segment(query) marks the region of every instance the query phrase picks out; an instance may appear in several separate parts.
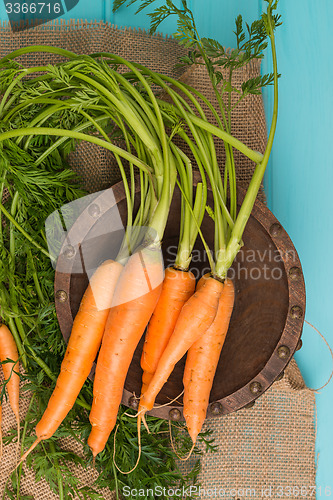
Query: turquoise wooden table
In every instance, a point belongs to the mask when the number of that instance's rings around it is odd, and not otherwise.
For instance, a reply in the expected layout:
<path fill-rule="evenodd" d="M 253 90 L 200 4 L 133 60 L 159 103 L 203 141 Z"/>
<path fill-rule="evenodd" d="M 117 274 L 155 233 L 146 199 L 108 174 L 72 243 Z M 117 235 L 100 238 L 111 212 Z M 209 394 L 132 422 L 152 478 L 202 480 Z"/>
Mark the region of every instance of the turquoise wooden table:
<path fill-rule="evenodd" d="M 269 207 L 287 230 L 300 255 L 306 283 L 307 299 L 306 319 L 322 332 L 333 347 L 333 320 L 332 293 L 333 271 L 331 260 L 333 243 L 332 195 L 333 177 L 333 158 L 329 149 L 332 142 L 332 125 L 333 103 L 331 84 L 333 76 L 333 68 L 331 60 L 331 50 L 333 46 L 333 35 L 331 21 L 333 14 L 333 3 L 329 0 L 318 2 L 295 0 L 280 0 L 279 9 L 284 23 L 277 34 L 277 49 L 279 58 L 280 86 L 280 108 L 277 132 L 265 184 Z M 317 408 L 317 432 L 316 450 L 319 454 L 317 480 L 318 498 L 325 497 L 325 486 L 332 487 L 333 443 L 333 428 L 331 424 L 333 405 L 333 384 L 331 383 L 316 396 Z M 332 359 L 324 342 L 312 328 L 305 324 L 303 336 L 303 347 L 295 357 L 308 386 L 315 388 L 322 386 L 329 378 L 332 366 Z M 268 118 L 272 103 L 272 93 L 265 93 L 265 102 Z"/>
<path fill-rule="evenodd" d="M 331 52 L 333 45 L 333 32 L 331 24 L 333 16 L 333 0 L 322 0 L 315 2 L 308 0 L 279 0 L 279 10 L 283 18 L 283 25 L 277 33 L 277 44 L 280 78 L 280 110 L 276 138 L 265 182 L 269 207 L 287 230 L 299 252 L 305 275 L 307 294 L 307 306 L 306 319 L 315 325 L 326 337 L 329 343 L 333 346 L 333 315 L 332 298 L 333 269 L 331 258 L 333 243 L 332 201 L 333 177 L 333 156 L 329 149 L 332 142 L 333 95 L 332 91 L 333 71 Z M 246 21 L 250 22 L 259 16 L 264 0 L 188 0 L 198 22 L 201 34 L 216 38 L 225 45 L 231 47 L 235 44 L 232 33 L 234 18 L 241 12 Z M 331 423 L 332 414 L 333 386 L 332 382 L 316 396 L 318 427 L 316 449 L 319 454 L 317 481 L 317 498 L 328 496 L 326 487 L 330 487 L 333 494 L 332 466 L 333 462 L 333 427 Z M 303 335 L 303 348 L 295 356 L 307 384 L 311 387 L 319 387 L 328 379 L 332 366 L 332 359 L 322 339 L 306 324 Z M 63 17 L 110 21 L 118 26 L 149 27 L 145 12 L 135 17 L 134 7 L 123 9 L 113 16 L 111 8 L 111 0 L 80 0 L 78 4 Z M 264 95 L 268 121 L 272 105 L 272 95 L 269 90 Z M 166 21 L 162 27 L 163 32 L 170 34 L 175 30 L 174 21 Z M 7 18 L 3 2 L 0 6 L 0 20 Z M 272 71 L 265 63 L 263 71 Z"/>

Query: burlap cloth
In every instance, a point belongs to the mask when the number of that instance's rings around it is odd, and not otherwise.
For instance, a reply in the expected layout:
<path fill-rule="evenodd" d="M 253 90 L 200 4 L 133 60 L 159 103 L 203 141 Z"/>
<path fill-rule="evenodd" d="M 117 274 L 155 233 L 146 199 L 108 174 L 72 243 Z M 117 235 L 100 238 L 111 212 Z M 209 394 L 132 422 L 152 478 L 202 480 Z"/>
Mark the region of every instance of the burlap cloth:
<path fill-rule="evenodd" d="M 227 499 L 248 497 L 259 499 L 268 496 L 274 499 L 289 499 L 292 495 L 310 498 L 314 496 L 310 489 L 315 483 L 315 396 L 305 385 L 294 359 L 288 367 L 282 380 L 276 383 L 258 399 L 254 407 L 220 418 L 209 420 L 206 425 L 211 428 L 218 447 L 217 453 L 210 453 L 203 456 L 200 480 L 202 487 L 201 498 L 223 497 Z M 216 105 L 204 68 L 198 66 L 194 69 L 173 68 L 179 57 L 186 52 L 172 38 L 159 35 L 152 37 L 140 30 L 118 29 L 110 24 L 73 21 L 52 23 L 14 34 L 7 25 L 0 26 L 0 57 L 20 47 L 28 45 L 49 45 L 61 47 L 79 53 L 112 52 L 166 74 L 185 81 L 198 89 Z M 81 144 L 71 156 L 70 163 L 80 174 L 86 188 L 91 192 L 108 187 L 120 178 L 111 154 L 92 145 Z M 264 152 L 266 140 L 266 127 L 262 96 L 252 96 L 243 100 L 232 114 L 233 134 L 254 150 Z M 21 494 L 29 494 L 37 499 L 50 500 L 56 497 L 43 480 L 35 484 L 33 472 L 26 469 L 26 474 L 22 480 Z M 6 446 L 0 466 L 0 491 L 1 495 L 9 472 L 15 463 L 15 444 Z M 255 164 L 235 151 L 235 157 L 238 181 L 245 185 L 249 182 Z M 239 87 L 244 80 L 259 75 L 260 63 L 253 62 L 246 67 L 235 72 L 233 84 Z M 25 56 L 20 60 L 29 66 L 53 63 L 62 59 L 49 54 L 39 54 L 32 56 Z M 96 476 L 92 470 L 80 468 L 72 472 L 85 484 L 91 484 Z M 3 409 L 3 430 L 4 434 L 16 423 L 6 402 Z M 224 165 L 224 150 L 222 142 L 216 141 L 219 164 Z M 21 417 L 23 420 L 28 404 L 28 400 L 21 400 Z M 112 494 L 104 491 L 104 499 L 112 498 Z M 63 445 L 74 450 L 73 443 L 68 442 Z"/>

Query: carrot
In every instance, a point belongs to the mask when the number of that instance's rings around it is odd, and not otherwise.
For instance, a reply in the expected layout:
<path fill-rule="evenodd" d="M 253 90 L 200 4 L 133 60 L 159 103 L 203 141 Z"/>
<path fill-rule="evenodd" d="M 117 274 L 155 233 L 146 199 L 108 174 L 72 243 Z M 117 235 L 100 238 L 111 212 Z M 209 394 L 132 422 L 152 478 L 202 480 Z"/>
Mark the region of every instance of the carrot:
<path fill-rule="evenodd" d="M 192 346 L 188 352 L 185 367 L 183 380 L 184 386 L 184 407 L 183 411 L 189 433 L 194 444 L 204 422 L 209 402 L 209 398 L 222 347 L 227 333 L 234 304 L 234 289 L 233 282 L 228 279 L 225 280 L 223 290 L 219 300 L 219 304 L 216 316 L 212 324 L 208 329 Z M 205 277 L 199 281 L 197 288 L 203 286 Z"/>
<path fill-rule="evenodd" d="M 209 327 L 213 321 L 216 315 L 219 299 L 223 286 L 221 282 L 211 277 L 207 279 L 201 288 L 193 294 L 183 307 L 179 316 L 173 333 L 161 357 L 154 375 L 147 389 L 143 394 L 140 401 L 139 410 L 140 415 L 152 409 L 157 396 L 170 375 L 175 365 L 186 353 L 191 346 Z"/>
<path fill-rule="evenodd" d="M 5 381 L 8 381 L 6 385 L 10 405 L 15 416 L 17 424 L 18 436 L 18 445 L 19 447 L 20 435 L 19 399 L 19 390 L 20 378 L 18 373 L 19 371 L 18 350 L 14 338 L 12 334 L 6 325 L 2 324 L 0 327 L 0 361 L 12 360 L 12 362 L 3 363 L 2 365 Z M 1 454 L 2 452 L 2 434 L 0 434 L 1 442 Z M 0 428 L 1 426 L 1 412 L 0 414 Z"/>
<path fill-rule="evenodd" d="M 192 272 L 188 272 L 173 268 L 167 268 L 165 272 L 165 277 L 163 283 L 162 291 L 158 302 L 148 326 L 141 360 L 141 366 L 143 370 L 141 393 L 145 391 L 157 367 L 158 362 L 172 334 L 181 310 L 185 303 L 195 291 L 195 278 Z"/>
<path fill-rule="evenodd" d="M 81 302 L 79 310 L 74 321 L 71 334 L 56 385 L 45 411 L 36 428 L 37 439 L 21 459 L 22 462 L 39 442 L 50 438 L 55 432 L 72 407 L 82 387 L 90 372 L 99 349 L 108 315 L 112 302 L 114 291 L 123 267 L 119 262 L 108 260 L 99 266 L 93 275 Z"/>
<path fill-rule="evenodd" d="M 114 305 L 110 310 L 96 367 L 93 390 L 93 402 L 90 414 L 90 420 L 92 427 L 88 442 L 94 457 L 103 450 L 111 432 L 115 425 L 119 406 L 121 402 L 125 380 L 134 352 L 155 308 L 161 292 L 163 279 L 163 268 L 160 250 L 152 249 L 148 247 L 133 254 L 128 261 L 120 278 L 115 294 Z"/>

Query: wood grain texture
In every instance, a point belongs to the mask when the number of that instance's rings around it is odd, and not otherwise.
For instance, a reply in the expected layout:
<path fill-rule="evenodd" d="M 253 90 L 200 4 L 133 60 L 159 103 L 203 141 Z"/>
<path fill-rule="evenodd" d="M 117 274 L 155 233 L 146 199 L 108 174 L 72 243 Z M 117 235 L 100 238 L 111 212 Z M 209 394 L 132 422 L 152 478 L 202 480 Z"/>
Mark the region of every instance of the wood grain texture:
<path fill-rule="evenodd" d="M 278 69 L 282 76 L 279 82 L 279 113 L 277 131 L 265 185 L 268 205 L 292 237 L 301 258 L 307 290 L 307 319 L 323 334 L 332 347 L 333 343 L 332 325 L 333 321 L 332 294 L 333 270 L 330 250 L 333 245 L 332 200 L 333 164 L 331 151 L 333 96 L 332 91 L 333 67 L 332 62 L 333 32 L 332 28 L 333 4 L 331 0 L 316 2 L 297 0 L 291 1 L 279 0 L 279 12 L 282 16 L 283 24 L 277 32 Z M 331 382 L 316 399 L 317 428 L 316 452 L 321 454 L 318 463 L 317 486 L 325 487 L 332 484 L 333 432 L 329 417 L 332 411 L 333 386 Z M 322 339 L 305 323 L 303 337 L 303 347 L 295 357 L 307 385 L 313 388 L 319 387 L 327 381 L 331 372 L 332 362 L 330 354 Z M 272 107 L 272 93 L 270 88 L 264 94 L 268 123 Z M 264 72 L 271 71 L 268 59 L 262 68 Z"/>

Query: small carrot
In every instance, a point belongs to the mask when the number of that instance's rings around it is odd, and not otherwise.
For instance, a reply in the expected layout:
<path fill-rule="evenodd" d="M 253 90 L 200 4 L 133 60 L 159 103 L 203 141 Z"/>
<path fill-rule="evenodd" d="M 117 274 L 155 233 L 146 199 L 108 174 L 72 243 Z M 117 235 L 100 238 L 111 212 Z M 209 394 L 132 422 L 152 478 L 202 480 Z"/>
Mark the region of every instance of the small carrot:
<path fill-rule="evenodd" d="M 181 310 L 183 306 L 195 291 L 195 278 L 192 272 L 188 272 L 173 268 L 167 268 L 165 272 L 165 277 L 163 283 L 162 291 L 158 302 L 148 326 L 141 360 L 141 366 L 143 370 L 142 385 L 141 393 L 145 391 L 157 367 L 160 358 L 172 334 Z"/>
<path fill-rule="evenodd" d="M 148 247 L 133 254 L 128 261 L 120 278 L 115 294 L 114 305 L 111 309 L 106 325 L 101 348 L 99 354 L 95 374 L 93 390 L 93 403 L 89 418 L 92 425 L 92 429 L 88 441 L 94 457 L 103 450 L 111 432 L 115 425 L 119 406 L 121 402 L 125 380 L 134 352 L 155 308 L 161 292 L 163 277 L 163 268 L 160 250 L 152 249 Z"/>
<path fill-rule="evenodd" d="M 194 444 L 206 417 L 210 394 L 221 351 L 226 337 L 234 304 L 234 287 L 233 283 L 230 279 L 226 279 L 222 291 L 216 316 L 212 324 L 208 329 L 191 347 L 188 352 L 185 367 L 183 380 L 184 386 L 184 407 L 183 411 L 189 433 Z M 204 276 L 199 282 L 197 288 L 198 290 L 202 286 L 206 278 Z"/>
<path fill-rule="evenodd" d="M 179 316 L 173 333 L 161 357 L 154 375 L 147 389 L 143 394 L 140 401 L 139 410 L 140 415 L 152 409 L 157 396 L 170 375 L 175 365 L 186 353 L 193 344 L 209 327 L 212 323 L 216 315 L 218 306 L 219 298 L 223 288 L 223 284 L 212 277 L 207 279 L 201 288 L 193 294 L 183 307 Z"/>
<path fill-rule="evenodd" d="M 20 435 L 19 399 L 19 386 L 20 382 L 19 371 L 18 350 L 14 338 L 12 334 L 6 325 L 1 324 L 0 329 L 0 361 L 3 362 L 7 360 L 12 360 L 12 362 L 7 362 L 2 364 L 5 381 L 7 381 L 6 386 L 10 405 L 15 416 L 17 424 L 18 440 L 18 445 L 19 447 Z M 1 450 L 2 455 L 2 444 L 1 421 L 1 412 L 0 414 L 0 428 Z M 0 403 L 0 410 L 2 411 Z"/>
<path fill-rule="evenodd" d="M 123 267 L 119 262 L 108 260 L 98 267 L 92 277 L 81 302 L 79 310 L 74 321 L 71 334 L 56 385 L 45 411 L 36 428 L 37 439 L 21 459 L 22 462 L 39 442 L 52 436 L 73 406 L 82 387 L 90 372 L 100 346 L 106 322 L 111 305 L 114 291 Z"/>

